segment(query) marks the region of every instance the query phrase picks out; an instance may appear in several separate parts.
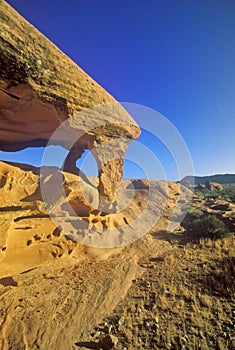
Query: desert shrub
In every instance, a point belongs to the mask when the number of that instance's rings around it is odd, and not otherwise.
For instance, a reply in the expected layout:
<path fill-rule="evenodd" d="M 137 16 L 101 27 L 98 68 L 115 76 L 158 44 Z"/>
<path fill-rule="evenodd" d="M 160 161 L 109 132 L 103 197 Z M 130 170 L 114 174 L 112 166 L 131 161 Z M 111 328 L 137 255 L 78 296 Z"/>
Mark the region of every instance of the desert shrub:
<path fill-rule="evenodd" d="M 201 209 L 197 208 L 190 207 L 188 210 L 188 214 L 190 214 L 190 215 L 195 217 L 199 217 L 203 215 L 203 211 Z"/>
<path fill-rule="evenodd" d="M 227 184 L 229 185 L 224 185 L 224 188 L 222 192 L 222 199 L 227 200 L 227 201 L 235 203 L 235 185 L 233 184 Z"/>
<path fill-rule="evenodd" d="M 213 191 L 209 189 L 204 189 L 200 190 L 195 190 L 195 194 L 201 198 L 206 199 L 216 199 L 221 198 L 221 191 Z"/>
<path fill-rule="evenodd" d="M 220 199 L 225 200 L 229 202 L 235 203 L 235 185 L 233 184 L 225 184 L 223 190 L 221 191 L 213 191 L 209 189 L 205 188 L 199 190 L 197 189 L 195 190 L 195 194 L 199 197 L 203 199 Z"/>
<path fill-rule="evenodd" d="M 192 238 L 197 239 L 203 238 L 218 239 L 224 237 L 226 237 L 229 233 L 229 231 L 227 227 L 222 220 L 213 215 L 207 215 L 209 216 L 200 217 L 188 222 L 186 228 L 188 232 Z"/>

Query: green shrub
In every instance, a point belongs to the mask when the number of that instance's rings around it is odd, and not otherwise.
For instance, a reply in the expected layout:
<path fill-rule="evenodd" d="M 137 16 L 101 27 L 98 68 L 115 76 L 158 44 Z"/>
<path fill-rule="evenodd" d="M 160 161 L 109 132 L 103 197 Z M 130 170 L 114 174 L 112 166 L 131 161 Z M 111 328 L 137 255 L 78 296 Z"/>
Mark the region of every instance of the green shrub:
<path fill-rule="evenodd" d="M 195 217 L 199 217 L 203 215 L 203 211 L 201 209 L 197 208 L 190 207 L 188 210 L 188 214 L 190 214 L 190 215 Z"/>
<path fill-rule="evenodd" d="M 233 184 L 227 184 L 229 185 L 224 185 L 224 189 L 222 195 L 222 199 L 235 203 L 235 185 Z"/>
<path fill-rule="evenodd" d="M 220 199 L 225 200 L 229 202 L 235 203 L 235 185 L 233 184 L 225 184 L 223 190 L 221 191 L 213 191 L 209 189 L 206 188 L 202 189 L 197 189 L 195 190 L 195 194 L 199 197 L 203 199 Z"/>
<path fill-rule="evenodd" d="M 229 232 L 228 228 L 227 227 L 222 220 L 213 215 L 207 215 L 209 216 L 199 217 L 190 222 L 188 222 L 186 229 L 187 229 L 189 234 L 192 235 L 192 238 L 197 239 L 204 238 L 217 239 L 228 236 Z"/>

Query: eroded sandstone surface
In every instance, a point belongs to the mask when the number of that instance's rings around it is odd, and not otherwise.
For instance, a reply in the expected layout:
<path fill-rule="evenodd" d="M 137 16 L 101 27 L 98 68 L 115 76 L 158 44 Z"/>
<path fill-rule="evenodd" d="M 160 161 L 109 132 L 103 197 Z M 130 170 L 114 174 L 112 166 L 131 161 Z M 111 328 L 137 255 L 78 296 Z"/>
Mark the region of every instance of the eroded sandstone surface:
<path fill-rule="evenodd" d="M 155 233 L 166 231 L 172 218 L 176 221 L 180 219 L 186 203 L 190 200 L 191 194 L 187 188 L 179 184 L 163 182 L 156 182 L 123 180 L 122 187 L 131 197 L 125 196 L 121 202 L 123 206 L 117 213 L 104 214 L 97 210 L 91 210 L 96 203 L 95 193 L 93 185 L 94 178 L 86 182 L 78 176 L 58 170 L 55 174 L 62 174 L 66 197 L 60 202 L 60 213 L 57 207 L 54 213 L 66 224 L 65 229 L 73 228 L 73 237 L 59 229 L 48 214 L 41 196 L 40 185 L 40 169 L 25 165 L 19 165 L 0 162 L 0 291 L 1 303 L 0 326 L 0 348 L 5 349 L 76 349 L 75 342 L 88 339 L 89 330 L 111 311 L 124 295 L 134 279 L 144 271 L 139 265 L 139 261 L 147 256 L 156 256 L 173 248 L 166 239 L 155 239 Z M 120 240 L 127 226 L 132 227 L 142 212 L 145 216 L 142 222 L 143 237 L 131 243 L 112 248 L 102 248 L 98 246 L 96 233 L 102 228 L 106 228 L 102 235 L 109 234 L 114 229 L 120 233 Z M 149 187 L 152 187 L 151 204 L 152 211 L 159 219 L 155 227 L 144 235 L 150 214 L 144 212 L 149 196 Z M 91 239 L 91 246 L 82 244 L 84 239 Z M 55 204 L 61 195 L 54 192 Z M 78 236 L 74 235 L 74 230 L 78 230 Z M 76 226 L 83 222 L 83 228 Z M 45 178 L 46 184 L 50 180 Z"/>

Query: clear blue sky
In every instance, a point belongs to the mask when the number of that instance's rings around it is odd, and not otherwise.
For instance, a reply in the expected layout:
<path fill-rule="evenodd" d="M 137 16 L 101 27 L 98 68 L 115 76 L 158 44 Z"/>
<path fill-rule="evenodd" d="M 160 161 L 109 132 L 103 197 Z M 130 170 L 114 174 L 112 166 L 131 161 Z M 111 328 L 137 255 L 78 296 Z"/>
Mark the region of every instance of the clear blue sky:
<path fill-rule="evenodd" d="M 218 173 L 235 173 L 235 0 L 199 0 L 195 1 L 171 0 L 81 0 L 53 1 L 45 0 L 35 1 L 9 0 L 8 2 L 50 39 L 118 100 L 145 105 L 158 111 L 170 120 L 182 135 L 191 153 L 196 175 L 202 175 Z M 140 140 L 156 153 L 166 171 L 168 178 L 174 179 L 176 175 L 167 152 L 159 142 L 151 141 L 144 132 Z M 33 154 L 28 151 L 21 156 L 32 163 L 39 160 L 41 149 Z M 126 175 L 134 176 L 134 168 L 126 167 Z M 0 158 L 5 159 L 3 153 Z"/>

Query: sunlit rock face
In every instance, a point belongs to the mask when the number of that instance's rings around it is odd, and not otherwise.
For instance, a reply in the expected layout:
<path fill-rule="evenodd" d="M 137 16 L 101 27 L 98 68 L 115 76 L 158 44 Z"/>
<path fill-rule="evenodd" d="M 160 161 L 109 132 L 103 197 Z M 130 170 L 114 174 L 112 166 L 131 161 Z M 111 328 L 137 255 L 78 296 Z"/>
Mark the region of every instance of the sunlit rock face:
<path fill-rule="evenodd" d="M 117 193 L 117 184 L 122 177 L 122 167 L 126 149 L 131 141 L 139 136 L 140 130 L 129 114 L 116 102 L 114 98 L 99 85 L 52 43 L 5 2 L 1 0 L 0 5 L 0 114 L 1 121 L 0 128 L 0 149 L 4 151 L 17 151 L 29 147 L 35 147 L 46 146 L 49 140 L 57 128 L 67 120 L 67 128 L 75 129 L 77 136 L 72 146 L 68 141 L 71 137 L 65 132 L 52 140 L 51 144 L 59 144 L 72 150 L 64 164 L 66 171 L 73 171 L 76 166 L 76 161 L 86 149 L 92 150 L 99 167 L 99 188 L 101 196 L 104 200 L 109 202 L 115 200 Z M 90 111 L 80 113 L 92 107 Z"/>
<path fill-rule="evenodd" d="M 170 182 L 149 180 L 138 181 L 127 179 L 121 181 L 119 187 L 120 191 L 116 211 L 103 212 L 98 208 L 99 200 L 97 189 L 97 178 L 93 177 L 81 178 L 83 177 L 60 171 L 54 167 L 47 167 L 43 173 L 38 168 L 23 165 L 4 162 L 0 162 L 0 276 L 6 276 L 49 263 L 57 259 L 82 256 L 83 250 L 87 245 L 96 249 L 105 248 L 116 248 L 137 240 L 149 231 L 165 231 L 171 226 L 181 222 L 181 216 L 185 208 L 185 204 L 191 200 L 191 192 L 184 186 Z M 44 201 L 46 192 L 48 200 Z M 43 196 L 42 186 L 45 192 Z"/>

